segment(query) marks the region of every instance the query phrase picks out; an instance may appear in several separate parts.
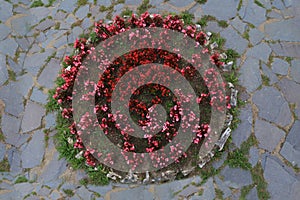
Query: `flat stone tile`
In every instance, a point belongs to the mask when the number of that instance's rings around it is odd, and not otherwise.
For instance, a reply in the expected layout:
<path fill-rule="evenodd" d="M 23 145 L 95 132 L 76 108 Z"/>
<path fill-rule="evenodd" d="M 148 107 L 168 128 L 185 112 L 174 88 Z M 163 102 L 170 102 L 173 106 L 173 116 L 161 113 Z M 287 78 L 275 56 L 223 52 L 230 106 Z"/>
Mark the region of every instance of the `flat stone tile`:
<path fill-rule="evenodd" d="M 249 57 L 255 58 L 263 61 L 266 63 L 267 63 L 270 55 L 272 51 L 270 47 L 266 44 L 265 43 L 261 43 L 253 47 L 248 50 L 247 51 L 246 56 Z"/>
<path fill-rule="evenodd" d="M 70 13 L 74 11 L 77 6 L 76 2 L 77 3 L 78 2 L 71 0 L 64 0 L 66 1 L 62 1 L 59 6 L 59 9 L 61 9 L 67 12 L 68 13 Z"/>
<path fill-rule="evenodd" d="M 244 15 L 242 17 L 243 21 L 248 22 L 256 26 L 257 27 L 265 21 L 266 21 L 266 15 L 265 17 L 266 11 L 266 9 L 261 7 L 256 4 L 255 4 L 253 0 L 250 0 L 246 8 Z"/>
<path fill-rule="evenodd" d="M 214 176 L 215 182 L 217 186 L 223 193 L 223 198 L 225 199 L 229 197 L 229 195 L 230 197 L 232 193 L 230 189 L 219 177 L 215 176 L 215 178 Z"/>
<path fill-rule="evenodd" d="M 5 105 L 5 111 L 17 117 L 23 112 L 24 108 L 23 101 L 23 97 L 15 91 L 17 91 L 15 84 L 8 84 L 0 89 L 0 99 L 2 99 L 4 101 Z"/>
<path fill-rule="evenodd" d="M 3 160 L 6 153 L 6 145 L 4 143 L 0 142 L 0 162 Z M 1 189 L 1 185 L 0 187 Z"/>
<path fill-rule="evenodd" d="M 291 73 L 290 73 L 294 81 L 297 81 L 295 82 L 300 83 L 300 60 L 293 60 L 291 64 L 292 64 L 291 69 Z"/>
<path fill-rule="evenodd" d="M 8 79 L 9 77 L 8 78 L 8 73 L 6 65 L 6 57 L 4 55 L 0 54 L 0 86 L 4 84 Z"/>
<path fill-rule="evenodd" d="M 259 30 L 254 28 L 255 29 L 251 29 L 249 32 L 249 39 L 252 45 L 256 45 L 260 43 L 264 37 L 264 34 L 260 31 Z"/>
<path fill-rule="evenodd" d="M 221 171 L 221 175 L 225 178 L 224 179 L 225 184 L 229 186 L 229 187 L 236 188 L 236 189 L 245 186 L 252 184 L 252 177 L 250 171 L 238 168 L 231 168 L 227 166 Z"/>
<path fill-rule="evenodd" d="M 5 55 L 8 55 L 13 58 L 15 57 L 15 54 L 18 47 L 18 45 L 15 40 L 11 38 L 8 38 L 2 41 L 0 41 L 0 52 Z"/>
<path fill-rule="evenodd" d="M 238 18 L 240 17 L 235 17 L 234 19 L 230 21 L 230 24 L 241 34 L 243 34 L 245 32 L 246 28 L 247 25 Z"/>
<path fill-rule="evenodd" d="M 34 76 L 36 76 L 39 72 L 45 63 L 45 60 L 50 56 L 51 56 L 54 51 L 53 49 L 46 49 L 46 51 L 42 53 L 37 53 L 32 55 L 25 58 L 24 65 L 24 69 L 28 72 L 32 74 Z"/>
<path fill-rule="evenodd" d="M 242 54 L 246 49 L 248 45 L 248 41 L 240 36 L 233 28 L 229 26 L 225 30 L 220 33 L 221 35 L 221 37 L 226 38 L 225 47 L 225 48 L 230 49 L 228 48 L 235 50 L 239 53 Z"/>
<path fill-rule="evenodd" d="M 32 88 L 34 83 L 33 82 L 33 77 L 29 74 L 28 73 L 18 77 L 17 80 L 16 84 L 17 92 L 22 95 L 22 96 L 27 97 L 28 94 L 30 89 Z"/>
<path fill-rule="evenodd" d="M 271 49 L 275 52 L 274 53 L 278 55 L 279 56 L 285 56 L 289 57 L 300 58 L 300 45 L 298 44 L 293 43 L 289 42 L 279 42 L 281 43 L 270 44 Z"/>
<path fill-rule="evenodd" d="M 55 59 L 51 59 L 50 61 L 43 70 L 39 77 L 38 78 L 38 83 L 47 88 L 50 89 L 54 87 L 54 82 L 56 79 L 60 70 L 61 69 L 59 60 Z"/>
<path fill-rule="evenodd" d="M 37 24 L 38 23 L 38 19 L 34 16 L 32 15 L 28 15 L 23 17 L 12 19 L 11 23 L 12 27 L 12 28 L 18 35 L 23 36 L 28 35 L 30 32 L 32 26 Z"/>
<path fill-rule="evenodd" d="M 50 9 L 46 7 L 34 7 L 36 8 L 31 8 L 29 9 L 29 13 L 30 13 L 35 16 L 36 16 L 37 19 L 43 19 L 49 16 L 50 12 Z"/>
<path fill-rule="evenodd" d="M 279 81 L 277 77 L 272 71 L 266 64 L 262 63 L 261 66 L 261 68 L 263 72 L 263 74 L 269 78 L 269 84 L 271 85 L 278 82 Z"/>
<path fill-rule="evenodd" d="M 32 93 L 30 97 L 31 100 L 42 104 L 46 104 L 47 102 L 47 97 L 49 97 L 40 90 L 35 87 L 34 86 Z"/>
<path fill-rule="evenodd" d="M 278 58 L 274 58 L 274 59 L 271 65 L 272 69 L 273 72 L 280 75 L 287 75 L 288 73 L 289 67 L 289 63 L 283 60 Z"/>
<path fill-rule="evenodd" d="M 54 26 L 55 25 L 55 21 L 47 18 L 46 20 L 40 23 L 40 24 L 35 27 L 36 30 L 40 31 L 44 31 Z"/>
<path fill-rule="evenodd" d="M 168 3 L 178 8 L 180 8 L 188 6 L 193 4 L 194 2 L 194 0 L 179 1 L 177 0 L 169 0 Z"/>
<path fill-rule="evenodd" d="M 82 6 L 76 11 L 75 16 L 79 19 L 81 20 L 85 18 L 89 12 L 89 5 L 85 5 L 83 6 Z"/>
<path fill-rule="evenodd" d="M 219 20 L 224 20 L 226 21 L 236 16 L 237 12 L 238 1 L 232 0 L 228 0 L 226 3 L 226 7 L 222 6 L 219 6 L 225 3 L 221 0 L 215 0 L 213 1 L 207 1 L 207 3 L 202 6 L 204 14 L 206 15 L 210 15 L 214 16 Z"/>
<path fill-rule="evenodd" d="M 258 162 L 260 157 L 259 153 L 259 149 L 253 146 L 252 146 L 249 151 L 249 162 L 253 168 Z"/>
<path fill-rule="evenodd" d="M 11 148 L 7 151 L 8 159 L 10 166 L 10 170 L 11 174 L 15 175 L 20 174 L 21 170 L 22 172 L 21 163 L 21 158 L 19 150 L 18 150 L 14 147 Z"/>
<path fill-rule="evenodd" d="M 24 133 L 27 132 L 31 131 L 41 126 L 41 120 L 45 113 L 45 109 L 43 107 L 36 103 L 31 102 L 33 101 L 28 101 L 26 106 L 25 111 L 22 122 L 21 127 L 21 128 Z"/>
<path fill-rule="evenodd" d="M 4 24 L 0 24 L 0 41 L 3 40 L 11 33 L 11 29 L 7 26 Z"/>
<path fill-rule="evenodd" d="M 12 16 L 13 16 L 13 11 L 12 13 L 13 7 L 14 6 L 10 3 L 6 1 L 2 1 L 1 3 L 0 12 L 0 20 L 4 22 L 9 18 Z"/>
<path fill-rule="evenodd" d="M 259 61 L 256 59 L 249 57 L 251 58 L 247 58 L 243 64 L 240 69 L 240 75 L 239 79 L 242 86 L 246 88 L 247 92 L 251 93 L 255 91 L 262 83 L 261 73 L 260 72 Z"/>
<path fill-rule="evenodd" d="M 283 78 L 278 84 L 279 87 L 281 91 L 284 95 L 284 96 L 290 104 L 291 103 L 296 103 L 297 107 L 299 107 L 300 105 L 300 84 L 297 84 L 297 83 L 286 78 Z"/>

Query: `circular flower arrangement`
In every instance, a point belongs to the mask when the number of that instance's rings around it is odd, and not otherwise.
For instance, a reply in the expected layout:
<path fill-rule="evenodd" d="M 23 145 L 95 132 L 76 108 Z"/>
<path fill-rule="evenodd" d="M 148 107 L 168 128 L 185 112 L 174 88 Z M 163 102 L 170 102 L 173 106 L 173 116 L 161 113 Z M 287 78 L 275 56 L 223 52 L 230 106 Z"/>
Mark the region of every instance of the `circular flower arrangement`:
<path fill-rule="evenodd" d="M 218 44 L 212 41 L 212 33 L 202 31 L 200 25 L 185 25 L 184 21 L 178 16 L 169 15 L 164 17 L 158 14 L 150 14 L 146 12 L 139 17 L 133 15 L 124 19 L 117 16 L 112 23 L 105 24 L 101 21 L 96 23 L 94 30 L 88 37 L 77 39 L 74 45 L 75 50 L 73 56 L 66 56 L 62 64 L 63 68 L 60 76 L 57 80 L 57 87 L 51 94 L 51 99 L 47 106 L 60 109 L 61 113 L 58 117 L 58 149 L 63 157 L 67 158 L 75 167 L 84 167 L 94 176 L 106 183 L 108 178 L 128 183 L 147 183 L 171 180 L 179 176 L 187 176 L 198 166 L 202 168 L 210 159 L 216 150 L 222 150 L 225 143 L 231 132 L 230 126 L 233 118 L 229 110 L 237 104 L 237 91 L 232 83 L 224 83 L 218 71 L 225 75 L 229 75 L 233 63 L 223 51 L 218 48 Z M 189 53 L 190 48 L 180 52 L 175 45 L 182 46 L 186 45 L 184 38 L 192 39 L 195 44 L 194 50 Z M 80 77 L 96 76 L 94 71 L 101 68 L 103 73 L 96 74 L 97 81 L 89 79 L 79 81 Z M 92 101 L 93 113 L 86 111 L 84 102 Z M 99 135 L 97 131 L 89 131 L 91 126 L 102 130 L 102 139 L 94 139 Z M 110 149 L 109 145 L 101 144 L 109 142 L 119 149 L 118 153 Z M 188 147 L 182 144 L 182 138 L 187 138 Z M 190 88 L 196 95 L 186 93 L 186 88 Z M 130 51 L 121 49 L 125 45 L 132 47 Z M 107 54 L 116 54 L 113 60 L 106 60 L 111 57 Z M 184 80 L 175 87 L 173 81 Z M 77 81 L 83 83 L 83 87 L 77 88 Z M 110 53 L 104 52 L 103 48 L 109 49 Z M 87 72 L 89 68 L 96 68 L 91 72 Z M 128 125 L 129 117 L 133 123 Z M 191 55 L 191 59 L 186 59 L 187 55 Z M 183 38 L 174 40 L 179 35 Z M 93 87 L 92 93 L 88 88 Z M 90 63 L 97 63 L 96 67 Z M 91 115 L 96 116 L 94 121 Z M 171 37 L 174 32 L 178 34 Z M 122 34 L 132 30 L 127 34 Z"/>

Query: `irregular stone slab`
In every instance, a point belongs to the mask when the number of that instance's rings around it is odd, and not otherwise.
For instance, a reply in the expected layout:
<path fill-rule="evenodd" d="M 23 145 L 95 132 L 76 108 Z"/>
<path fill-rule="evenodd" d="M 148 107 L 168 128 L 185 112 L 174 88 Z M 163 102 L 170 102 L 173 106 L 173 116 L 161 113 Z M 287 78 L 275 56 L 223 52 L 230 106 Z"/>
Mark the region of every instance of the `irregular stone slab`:
<path fill-rule="evenodd" d="M 259 147 L 265 149 L 270 152 L 272 152 L 278 144 L 283 137 L 285 136 L 285 132 L 276 127 L 269 123 L 261 120 L 256 120 L 255 125 L 255 132 L 256 138 L 257 138 L 259 143 Z"/>
<path fill-rule="evenodd" d="M 59 9 L 61 9 L 67 12 L 68 13 L 72 13 L 75 9 L 77 6 L 76 1 L 68 0 L 64 0 L 66 1 L 62 1 L 59 6 Z"/>
<path fill-rule="evenodd" d="M 261 66 L 261 68 L 265 76 L 266 75 L 269 79 L 269 84 L 271 85 L 278 82 L 278 78 L 277 77 L 272 71 L 266 64 L 262 63 Z"/>
<path fill-rule="evenodd" d="M 9 18 L 12 16 L 13 16 L 13 11 L 12 13 L 13 6 L 12 4 L 6 1 L 2 1 L 1 3 L 0 12 L 0 19 L 3 23 L 4 22 Z"/>
<path fill-rule="evenodd" d="M 271 55 L 271 50 L 269 46 L 268 45 L 264 43 L 260 43 L 260 44 L 253 47 L 248 50 L 246 55 L 247 57 L 251 57 L 264 61 L 266 64 L 268 61 L 270 53 Z"/>
<path fill-rule="evenodd" d="M 300 121 L 298 120 L 297 120 L 292 127 L 280 152 L 282 156 L 283 156 L 295 166 L 295 165 L 300 166 L 300 125 Z"/>
<path fill-rule="evenodd" d="M 217 186 L 223 193 L 223 198 L 225 199 L 229 197 L 232 193 L 230 189 L 219 177 L 215 176 L 215 178 L 214 176 L 215 182 Z"/>
<path fill-rule="evenodd" d="M 24 133 L 27 132 L 31 131 L 41 126 L 41 120 L 45 113 L 45 109 L 41 106 L 37 104 L 32 102 L 33 101 L 28 101 L 26 106 L 25 111 L 22 122 L 21 128 Z"/>
<path fill-rule="evenodd" d="M 267 17 L 270 18 L 281 20 L 283 20 L 283 16 L 281 15 L 282 14 L 277 11 L 273 10 L 271 12 L 267 13 Z"/>
<path fill-rule="evenodd" d="M 232 27 L 229 27 L 220 33 L 221 35 L 221 37 L 226 38 L 225 47 L 228 49 L 233 49 L 237 51 L 237 52 L 241 54 L 244 52 L 248 45 L 248 41 L 240 36 Z M 209 1 L 212 2 L 216 2 L 214 1 Z"/>
<path fill-rule="evenodd" d="M 2 54 L 7 55 L 8 55 L 13 58 L 15 57 L 15 54 L 18 47 L 18 45 L 15 40 L 11 38 L 8 38 L 2 41 L 0 41 L 0 52 L 2 52 Z"/>
<path fill-rule="evenodd" d="M 6 153 L 6 145 L 1 142 L 0 143 L 0 162 L 3 160 Z"/>
<path fill-rule="evenodd" d="M 37 19 L 43 19 L 49 16 L 50 11 L 49 8 L 45 7 L 34 7 L 36 8 L 31 8 L 29 9 L 29 13 L 30 13 L 35 16 L 36 16 Z"/>
<path fill-rule="evenodd" d="M 21 158 L 19 150 L 18 150 L 14 147 L 11 148 L 7 151 L 8 159 L 10 166 L 10 173 L 13 175 L 21 174 L 19 173 L 22 171 L 21 164 Z"/>
<path fill-rule="evenodd" d="M 207 26 L 205 28 L 206 31 L 215 32 L 213 33 L 218 33 L 224 30 L 224 28 L 220 27 L 217 22 L 213 21 L 209 21 L 207 24 Z"/>
<path fill-rule="evenodd" d="M 239 19 L 239 17 L 235 17 L 231 22 L 230 20 L 230 24 L 241 34 L 243 34 L 246 28 L 246 24 Z"/>
<path fill-rule="evenodd" d="M 246 200 L 259 200 L 256 187 L 252 188 L 248 194 L 247 193 Z"/>
<path fill-rule="evenodd" d="M 57 191 L 53 191 L 50 196 L 51 199 L 59 199 L 61 196 L 59 192 Z M 84 197 L 83 199 L 85 199 Z"/>
<path fill-rule="evenodd" d="M 97 5 L 101 6 L 102 5 L 107 7 L 111 5 L 111 0 L 97 0 Z M 151 2 L 150 1 L 150 3 L 151 3 Z"/>
<path fill-rule="evenodd" d="M 86 17 L 89 12 L 89 5 L 84 5 L 86 6 L 81 6 L 77 11 L 75 14 L 76 17 L 81 20 Z"/>
<path fill-rule="evenodd" d="M 245 87 L 247 92 L 251 93 L 255 91 L 262 83 L 262 80 L 259 67 L 259 62 L 257 59 L 251 58 L 247 58 L 245 62 L 243 64 L 240 69 L 240 75 L 239 80 L 242 86 Z"/>
<path fill-rule="evenodd" d="M 154 199 L 153 194 L 146 189 L 144 189 L 146 188 L 142 186 L 140 187 L 139 187 L 123 191 L 119 192 L 114 192 L 110 193 L 110 199 L 119 200 L 127 199 L 131 199 L 133 197 L 137 197 L 135 198 L 146 200 L 150 200 Z"/>
<path fill-rule="evenodd" d="M 180 8 L 188 6 L 192 4 L 193 3 L 195 2 L 193 0 L 179 1 L 175 0 L 171 0 L 169 1 L 168 2 L 168 3 L 178 8 Z"/>
<path fill-rule="evenodd" d="M 252 129 L 252 120 L 253 122 L 252 113 L 252 109 L 250 104 L 247 104 L 245 107 L 241 108 L 241 110 L 239 118 L 241 121 L 241 122 L 237 128 L 232 132 L 232 140 L 234 144 L 238 147 L 240 147 L 243 142 L 247 140 L 251 133 Z"/>
<path fill-rule="evenodd" d="M 300 60 L 294 60 L 290 63 L 292 64 L 291 69 L 291 75 L 293 79 L 294 80 L 299 83 L 300 83 Z"/>
<path fill-rule="evenodd" d="M 300 45 L 298 44 L 293 43 L 289 42 L 279 42 L 281 43 L 271 44 L 270 45 L 271 49 L 279 56 L 284 56 L 291 57 L 300 58 Z"/>
<path fill-rule="evenodd" d="M 295 83 L 295 82 L 290 80 L 286 78 L 283 78 L 278 84 L 279 87 L 284 96 L 289 103 L 295 103 L 297 106 L 298 108 L 300 105 L 300 84 Z"/>
<path fill-rule="evenodd" d="M 271 65 L 272 67 L 272 71 L 277 74 L 282 75 L 287 75 L 288 73 L 289 67 L 289 63 L 287 63 L 287 62 L 283 60 L 278 58 L 274 58 L 274 60 L 272 64 Z"/>
<path fill-rule="evenodd" d="M 266 160 L 265 168 L 264 173 L 264 177 L 268 184 L 268 190 L 271 196 L 271 199 L 291 199 L 296 200 L 300 197 L 295 194 L 299 195 L 299 179 L 297 179 L 294 175 L 290 173 L 285 169 L 285 165 L 281 163 L 279 163 L 271 157 L 267 157 Z M 295 187 L 298 186 L 298 188 Z"/>
<path fill-rule="evenodd" d="M 22 161 L 22 167 L 25 168 L 32 168 L 39 165 L 41 162 L 44 156 L 45 148 L 45 142 L 44 135 L 43 131 L 40 130 L 35 132 L 30 141 L 22 150 L 22 155 L 21 153 Z"/>
<path fill-rule="evenodd" d="M 31 15 L 27 15 L 27 16 L 12 19 L 11 23 L 12 27 L 12 28 L 15 32 L 21 36 L 24 36 L 29 34 L 32 26 L 36 25 L 37 22 L 38 24 L 38 20 L 35 16 Z"/>
<path fill-rule="evenodd" d="M 92 24 L 90 19 L 89 18 L 85 18 L 82 23 L 81 26 L 83 29 L 89 29 L 87 28 L 91 27 Z"/>
<path fill-rule="evenodd" d="M 266 21 L 266 15 L 265 17 L 266 12 L 267 11 L 263 8 L 254 3 L 254 1 L 252 0 L 250 0 L 245 10 L 245 12 L 243 16 L 241 16 L 243 20 L 252 24 L 256 26 L 257 27 L 265 21 Z"/>
<path fill-rule="evenodd" d="M 49 63 L 46 66 L 42 72 L 38 79 L 38 82 L 43 86 L 50 89 L 54 87 L 54 82 L 56 79 L 59 71 L 61 67 L 60 66 L 59 60 L 55 59 L 51 59 Z"/>
<path fill-rule="evenodd" d="M 47 18 L 46 20 L 42 22 L 37 26 L 34 28 L 39 31 L 44 31 L 54 26 L 55 25 L 55 21 Z"/>
<path fill-rule="evenodd" d="M 209 178 L 205 184 L 203 185 L 203 189 L 204 189 L 203 193 L 200 197 L 200 199 L 211 200 L 215 199 L 216 196 L 214 187 L 213 178 Z"/>
<path fill-rule="evenodd" d="M 216 169 L 219 169 L 224 163 L 227 157 L 228 153 L 227 152 L 223 152 L 222 155 L 222 156 L 219 160 L 212 162 L 212 166 Z"/>
<path fill-rule="evenodd" d="M 82 186 L 82 187 L 79 188 L 76 192 L 77 195 L 83 199 L 91 199 L 92 193 L 86 189 L 86 188 Z"/>
<path fill-rule="evenodd" d="M 3 24 L 0 24 L 0 41 L 4 39 L 11 33 L 11 29 L 7 26 Z"/>
<path fill-rule="evenodd" d="M 249 37 L 251 44 L 256 45 L 261 42 L 264 37 L 264 34 L 257 29 L 253 28 L 255 29 L 251 29 L 249 32 Z"/>
<path fill-rule="evenodd" d="M 22 70 L 22 66 L 19 64 L 15 62 L 10 58 L 6 59 L 8 60 L 8 65 L 16 74 L 17 75 L 21 75 L 22 73 L 21 74 Z M 0 54 L 0 58 L 1 60 L 1 56 Z"/>
<path fill-rule="evenodd" d="M 63 35 L 62 37 L 56 40 L 53 46 L 57 49 L 61 48 L 62 46 L 67 45 L 67 35 Z"/>
<path fill-rule="evenodd" d="M 16 38 L 16 42 L 18 43 L 19 47 L 21 47 L 21 49 L 25 51 L 26 50 L 28 50 L 31 44 L 27 39 L 28 38 L 23 37 L 21 38 Z"/>
<path fill-rule="evenodd" d="M 296 17 L 298 18 L 293 18 L 276 22 L 270 23 L 265 24 L 265 31 L 273 40 L 277 40 L 293 42 L 298 42 L 300 41 L 300 37 L 299 30 L 300 22 L 299 24 L 300 17 Z"/>
<path fill-rule="evenodd" d="M 259 154 L 259 150 L 255 147 L 251 147 L 249 151 L 249 162 L 253 168 L 257 163 L 258 161 L 260 156 Z"/>
<path fill-rule="evenodd" d="M 20 77 L 18 77 L 16 84 L 17 92 L 22 95 L 22 96 L 27 97 L 27 95 L 29 91 L 33 86 L 33 78 L 30 74 L 26 74 Z"/>
<path fill-rule="evenodd" d="M 221 171 L 221 175 L 225 178 L 224 179 L 225 184 L 229 186 L 229 187 L 236 188 L 236 189 L 245 186 L 252 184 L 252 177 L 250 171 L 247 171 L 240 168 L 231 168 L 228 166 L 227 166 Z"/>
<path fill-rule="evenodd" d="M 224 20 L 226 21 L 236 16 L 237 11 L 236 7 L 237 9 L 238 2 L 234 0 L 228 0 L 226 3 L 226 8 L 222 6 L 219 6 L 225 3 L 221 0 L 216 0 L 214 1 L 207 1 L 207 3 L 202 6 L 204 14 L 206 15 L 210 15 L 214 16 L 219 20 Z"/>
<path fill-rule="evenodd" d="M 182 197 L 186 197 L 186 198 L 198 192 L 199 192 L 199 188 L 195 186 L 191 185 L 189 185 L 189 186 L 179 193 L 177 196 Z"/>
<path fill-rule="evenodd" d="M 34 86 L 32 93 L 30 97 L 31 100 L 42 104 L 46 104 L 47 102 L 47 95 L 45 94 L 40 90 L 35 87 Z"/>
<path fill-rule="evenodd" d="M 0 54 L 0 86 L 4 84 L 8 79 L 9 78 L 8 75 L 6 64 L 6 57 L 4 55 Z"/>
<path fill-rule="evenodd" d="M 291 123 L 292 119 L 291 111 L 290 110 L 288 104 L 279 91 L 273 87 L 263 87 L 263 88 L 255 93 L 254 94 L 252 99 L 254 104 L 258 107 L 259 111 L 258 116 L 268 121 L 273 122 L 277 124 L 282 127 L 284 127 Z"/>
<path fill-rule="evenodd" d="M 29 182 L 25 182 L 23 183 L 15 184 L 14 186 L 15 190 L 19 193 L 19 197 L 21 197 L 23 199 L 26 195 L 31 193 L 34 189 L 34 188 L 33 184 L 27 183 Z"/>
<path fill-rule="evenodd" d="M 15 92 L 17 89 L 15 86 L 15 84 L 9 84 L 0 89 L 0 99 L 2 99 L 4 101 L 5 105 L 5 111 L 17 117 L 23 112 L 24 108 L 23 101 L 23 97 L 19 94 Z"/>

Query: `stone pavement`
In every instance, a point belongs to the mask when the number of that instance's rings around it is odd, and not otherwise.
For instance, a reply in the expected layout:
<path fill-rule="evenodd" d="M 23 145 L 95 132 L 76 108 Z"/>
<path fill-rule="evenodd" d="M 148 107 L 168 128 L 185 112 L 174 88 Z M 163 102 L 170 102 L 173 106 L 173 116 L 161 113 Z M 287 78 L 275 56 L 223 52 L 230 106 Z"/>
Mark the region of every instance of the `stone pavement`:
<path fill-rule="evenodd" d="M 204 4 L 199 4 L 191 0 L 150 0 L 151 7 L 149 11 L 154 13 L 174 12 L 179 13 L 186 10 L 195 15 L 195 21 L 205 15 L 212 15 L 218 20 L 225 20 L 230 26 L 220 27 L 216 21 L 209 21 L 205 30 L 216 32 L 226 39 L 225 47 L 234 49 L 243 56 L 237 61 L 240 65 L 240 84 L 246 88 L 241 97 L 246 103 L 240 114 L 241 123 L 232 135 L 232 150 L 240 147 L 250 137 L 255 137 L 258 142 L 250 148 L 248 159 L 253 169 L 230 168 L 225 161 L 228 153 L 224 152 L 220 160 L 214 162 L 213 166 L 221 172 L 210 178 L 201 186 L 201 176 L 159 185 L 135 186 L 112 184 L 103 187 L 90 185 L 82 186 L 78 181 L 86 176 L 81 171 L 73 172 L 63 159 L 59 160 L 53 142 L 55 119 L 53 114 L 46 115 L 44 106 L 47 100 L 47 90 L 53 88 L 55 79 L 60 69 L 59 65 L 64 55 L 68 55 L 72 48 L 68 45 L 73 43 L 77 37 L 90 27 L 95 20 L 103 19 L 108 15 L 114 16 L 121 13 L 125 7 L 135 10 L 142 3 L 137 0 L 114 1 L 106 0 L 87 1 L 84 5 L 78 6 L 77 1 L 56 1 L 40 0 L 45 6 L 35 7 L 31 0 L 0 0 L 0 104 L 1 118 L 0 161 L 2 167 L 9 163 L 9 172 L 0 172 L 0 199 L 110 199 L 114 200 L 129 199 L 158 199 L 162 200 L 179 199 L 247 199 L 251 200 L 264 199 L 261 189 L 261 181 L 265 180 L 271 199 L 280 199 L 295 200 L 300 198 L 300 32 L 300 0 L 223 0 L 209 0 Z M 112 9 L 102 12 L 98 11 L 104 6 Z M 45 128 L 51 131 L 47 134 L 43 133 Z M 260 174 L 258 165 L 262 170 Z"/>

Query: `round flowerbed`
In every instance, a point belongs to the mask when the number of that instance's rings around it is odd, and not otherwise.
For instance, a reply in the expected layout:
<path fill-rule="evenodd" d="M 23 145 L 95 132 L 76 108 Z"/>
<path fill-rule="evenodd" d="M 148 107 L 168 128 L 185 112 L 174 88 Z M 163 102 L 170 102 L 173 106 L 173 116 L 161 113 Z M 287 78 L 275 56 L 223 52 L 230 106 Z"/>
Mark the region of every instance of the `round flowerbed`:
<path fill-rule="evenodd" d="M 48 110 L 60 110 L 57 119 L 57 148 L 62 156 L 71 163 L 73 168 L 85 168 L 89 174 L 91 183 L 107 183 L 109 179 L 126 183 L 142 183 L 161 182 L 192 174 L 195 168 L 202 168 L 211 158 L 215 152 L 222 149 L 231 132 L 230 127 L 233 119 L 232 110 L 236 105 L 237 91 L 232 83 L 222 81 L 222 76 L 234 80 L 231 70 L 233 64 L 232 51 L 224 51 L 219 48 L 215 34 L 203 32 L 200 25 L 185 25 L 184 21 L 178 16 L 170 15 L 163 17 L 157 14 L 150 14 L 146 12 L 139 17 L 133 15 L 124 19 L 117 16 L 110 24 L 105 24 L 101 21 L 96 23 L 93 31 L 90 35 L 76 40 L 74 44 L 74 55 L 66 56 L 62 64 L 63 68 L 57 80 L 57 88 L 50 92 L 50 100 L 48 104 Z"/>

